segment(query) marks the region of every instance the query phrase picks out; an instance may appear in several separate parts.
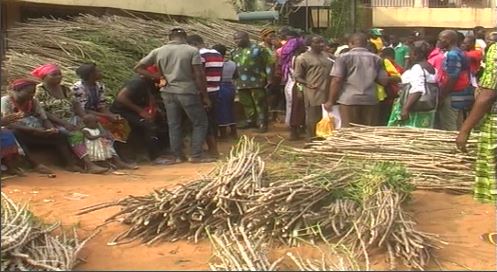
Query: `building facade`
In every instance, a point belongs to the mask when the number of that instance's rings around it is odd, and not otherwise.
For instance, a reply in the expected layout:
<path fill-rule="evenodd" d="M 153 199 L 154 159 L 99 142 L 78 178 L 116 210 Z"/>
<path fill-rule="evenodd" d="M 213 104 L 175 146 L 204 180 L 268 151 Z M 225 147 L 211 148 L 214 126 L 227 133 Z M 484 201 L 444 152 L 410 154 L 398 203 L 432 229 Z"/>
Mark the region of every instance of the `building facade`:
<path fill-rule="evenodd" d="M 497 25 L 497 15 L 496 0 L 372 0 L 367 2 L 371 5 L 373 20 L 373 25 L 377 27 L 392 28 L 414 27 L 427 28 L 449 28 L 468 29 L 477 26 L 482 26 L 486 28 L 495 28 Z"/>

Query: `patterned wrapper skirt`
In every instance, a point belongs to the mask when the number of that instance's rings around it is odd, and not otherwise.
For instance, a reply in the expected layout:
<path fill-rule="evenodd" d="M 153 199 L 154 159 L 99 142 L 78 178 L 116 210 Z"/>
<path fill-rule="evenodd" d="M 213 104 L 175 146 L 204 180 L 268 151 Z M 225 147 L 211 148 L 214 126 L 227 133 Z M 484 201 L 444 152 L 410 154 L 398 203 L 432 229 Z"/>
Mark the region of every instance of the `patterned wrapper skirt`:
<path fill-rule="evenodd" d="M 1 129 L 0 134 L 0 158 L 3 159 L 8 159 L 14 156 L 21 155 L 25 154 L 16 139 L 12 131 L 5 129 Z"/>
<path fill-rule="evenodd" d="M 480 130 L 477 152 L 476 171 L 476 178 L 474 192 L 474 197 L 480 201 L 486 203 L 495 203 L 497 199 L 497 103 L 494 103 L 493 108 L 490 113 L 487 114 L 483 120 Z"/>
<path fill-rule="evenodd" d="M 408 120 L 399 120 L 402 112 L 402 106 L 399 99 L 395 98 L 389 120 L 387 126 L 395 127 L 397 126 L 402 127 L 425 128 L 433 128 L 435 119 L 435 111 L 421 112 L 410 112 Z"/>
<path fill-rule="evenodd" d="M 236 124 L 235 120 L 234 111 L 235 90 L 235 86 L 230 82 L 221 82 L 219 91 L 217 104 L 216 111 L 217 122 L 218 126 L 228 126 Z"/>
<path fill-rule="evenodd" d="M 116 122 L 111 122 L 108 118 L 99 116 L 98 119 L 99 122 L 105 130 L 109 131 L 113 137 L 113 140 L 124 143 L 126 143 L 129 135 L 131 131 L 131 129 L 128 123 L 125 119 L 122 119 Z"/>
<path fill-rule="evenodd" d="M 112 141 L 108 139 L 104 138 L 98 138 L 100 139 L 93 140 L 85 139 L 85 142 L 88 155 L 90 160 L 93 161 L 104 161 L 109 159 L 116 155 L 116 153 L 112 145 Z"/>
<path fill-rule="evenodd" d="M 80 131 L 71 131 L 73 132 L 68 131 L 63 127 L 59 126 L 58 129 L 64 133 L 67 137 L 69 143 L 73 152 L 77 157 L 81 159 L 87 155 L 87 151 L 85 143 L 84 134 Z M 65 121 L 67 121 L 72 124 L 78 126 L 80 126 L 81 122 L 80 118 L 76 116 L 75 116 Z"/>

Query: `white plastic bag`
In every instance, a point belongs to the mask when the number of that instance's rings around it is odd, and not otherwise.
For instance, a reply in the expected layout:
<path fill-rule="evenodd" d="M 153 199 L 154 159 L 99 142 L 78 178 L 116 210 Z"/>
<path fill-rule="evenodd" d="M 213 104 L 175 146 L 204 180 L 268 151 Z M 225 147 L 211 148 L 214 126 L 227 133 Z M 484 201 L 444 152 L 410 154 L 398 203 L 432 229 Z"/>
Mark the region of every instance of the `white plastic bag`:
<path fill-rule="evenodd" d="M 342 124 L 340 115 L 339 110 L 339 105 L 336 105 L 332 106 L 332 109 L 329 113 L 324 107 L 324 105 L 322 105 L 322 117 L 328 117 L 334 121 L 334 129 L 336 130 L 341 128 L 341 124 Z"/>

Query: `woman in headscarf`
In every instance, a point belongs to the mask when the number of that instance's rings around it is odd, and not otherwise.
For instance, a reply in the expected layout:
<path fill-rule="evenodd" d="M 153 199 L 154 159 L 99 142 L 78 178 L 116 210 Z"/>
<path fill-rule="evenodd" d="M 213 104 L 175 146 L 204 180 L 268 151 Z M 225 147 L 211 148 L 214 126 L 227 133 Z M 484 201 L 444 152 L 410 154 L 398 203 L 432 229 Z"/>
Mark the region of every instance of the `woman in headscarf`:
<path fill-rule="evenodd" d="M 74 172 L 82 172 L 82 169 L 76 165 L 76 160 L 73 156 L 68 144 L 67 137 L 53 126 L 39 102 L 34 98 L 35 90 L 37 83 L 33 81 L 24 79 L 13 81 L 9 89 L 9 93 L 1 98 L 1 112 L 3 116 L 7 116 L 18 113 L 24 116 L 15 122 L 7 126 L 12 130 L 26 152 L 29 152 L 29 148 L 34 145 L 43 145 L 51 147 L 56 150 L 65 165 L 67 170 Z M 31 162 L 38 172 L 51 172 L 44 166 L 32 161 Z"/>
<path fill-rule="evenodd" d="M 115 114 L 110 111 L 104 96 L 105 90 L 105 86 L 100 81 L 102 76 L 95 63 L 87 63 L 82 65 L 75 71 L 81 80 L 75 83 L 72 89 L 76 99 L 84 109 L 88 113 L 96 115 L 100 124 L 108 131 L 112 134 L 113 140 L 124 143 L 126 142 L 131 130 L 127 121 L 118 114 Z"/>
<path fill-rule="evenodd" d="M 75 155 L 83 161 L 88 172 L 94 174 L 106 172 L 108 169 L 98 166 L 89 159 L 82 132 L 80 131 L 81 125 L 81 119 L 85 113 L 79 102 L 75 98 L 71 90 L 66 86 L 61 84 L 62 78 L 62 74 L 60 68 L 54 64 L 46 64 L 36 68 L 31 74 L 43 81 L 36 86 L 35 99 L 38 100 L 45 111 L 49 120 L 63 133 L 67 135 L 69 143 Z"/>

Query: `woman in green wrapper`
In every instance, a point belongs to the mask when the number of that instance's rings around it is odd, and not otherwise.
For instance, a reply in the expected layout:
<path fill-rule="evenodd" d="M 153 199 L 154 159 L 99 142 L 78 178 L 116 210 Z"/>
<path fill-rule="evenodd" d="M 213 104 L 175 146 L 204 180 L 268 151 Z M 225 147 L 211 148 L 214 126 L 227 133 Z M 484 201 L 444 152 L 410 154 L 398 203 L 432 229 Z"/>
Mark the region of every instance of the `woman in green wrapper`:
<path fill-rule="evenodd" d="M 68 140 L 72 150 L 84 163 L 87 171 L 94 174 L 106 172 L 107 169 L 98 166 L 89 160 L 87 153 L 83 135 L 80 130 L 81 122 L 81 118 L 85 113 L 80 104 L 74 98 L 70 89 L 66 86 L 61 84 L 62 76 L 61 72 L 58 66 L 54 64 L 45 64 L 37 68 L 31 72 L 32 75 L 42 80 L 42 83 L 38 84 L 36 88 L 35 97 L 40 103 L 46 112 L 48 119 L 67 135 Z"/>
<path fill-rule="evenodd" d="M 479 82 L 479 88 L 477 92 L 475 102 L 469 115 L 463 124 L 459 133 L 456 139 L 456 144 L 460 150 L 466 151 L 466 143 L 472 129 L 481 121 L 477 150 L 476 173 L 474 193 L 474 197 L 478 200 L 484 203 L 491 203 L 495 204 L 497 199 L 497 43 L 492 41 L 485 55 L 485 67 Z M 497 238 L 497 232 L 482 234 L 483 239 L 495 245 Z"/>
<path fill-rule="evenodd" d="M 497 158 L 497 81 L 497 44 L 493 42 L 490 46 L 485 56 L 486 61 L 484 70 L 479 82 L 479 88 L 477 92 L 475 103 L 468 117 L 463 124 L 456 140 L 457 145 L 461 150 L 465 151 L 466 143 L 472 129 L 482 120 L 478 141 L 476 169 L 476 179 L 474 193 L 475 198 L 483 202 L 495 203 L 497 192 L 496 172 Z"/>
<path fill-rule="evenodd" d="M 429 45 L 423 41 L 419 41 L 414 43 L 410 50 L 410 58 L 413 64 L 410 69 L 406 70 L 402 75 L 402 84 L 406 84 L 410 87 L 403 90 L 408 92 L 408 97 L 404 103 L 399 97 L 394 102 L 391 115 L 388 122 L 388 126 L 400 126 L 420 128 L 433 128 L 435 116 L 435 110 L 426 112 L 414 112 L 411 110 L 416 101 L 427 91 L 426 83 L 436 83 L 436 72 L 432 65 L 426 61 L 429 53 Z"/>

